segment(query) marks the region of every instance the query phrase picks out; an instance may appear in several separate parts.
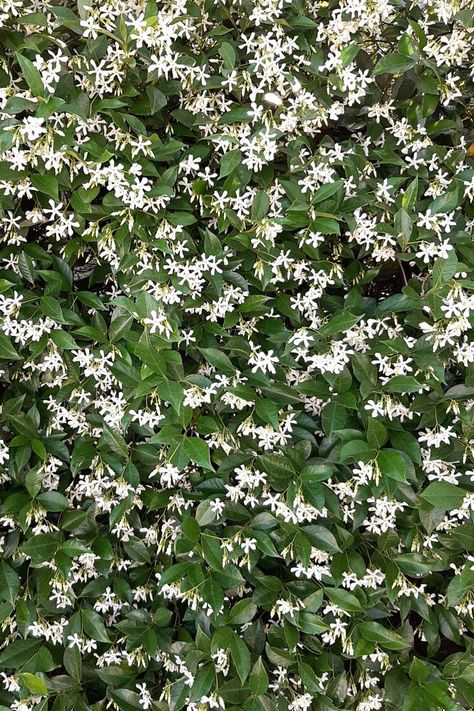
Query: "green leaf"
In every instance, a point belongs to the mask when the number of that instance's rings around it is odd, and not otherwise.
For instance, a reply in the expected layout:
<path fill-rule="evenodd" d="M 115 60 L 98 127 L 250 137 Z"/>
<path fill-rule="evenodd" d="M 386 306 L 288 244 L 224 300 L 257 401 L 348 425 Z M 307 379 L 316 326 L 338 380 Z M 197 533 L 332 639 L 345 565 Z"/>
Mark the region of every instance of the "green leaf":
<path fill-rule="evenodd" d="M 430 674 L 430 671 L 426 663 L 422 660 L 418 658 L 414 658 L 410 666 L 409 670 L 409 674 L 410 678 L 419 683 L 420 683 L 427 679 Z"/>
<path fill-rule="evenodd" d="M 260 189 L 256 194 L 253 200 L 251 210 L 251 217 L 252 221 L 258 221 L 262 219 L 267 214 L 270 205 L 270 201 L 267 193 Z"/>
<path fill-rule="evenodd" d="M 459 269 L 459 265 L 457 256 L 454 250 L 451 250 L 448 254 L 447 259 L 439 258 L 435 260 L 433 268 L 433 282 L 436 288 L 449 281 Z"/>
<path fill-rule="evenodd" d="M 249 106 L 238 106 L 223 114 L 220 118 L 218 122 L 220 124 L 228 124 L 244 122 L 249 122 L 250 120 L 249 112 L 251 107 Z"/>
<path fill-rule="evenodd" d="M 428 485 L 424 491 L 420 494 L 421 498 L 428 502 L 434 507 L 443 511 L 447 511 L 459 508 L 462 504 L 463 499 L 466 494 L 464 490 L 457 486 L 448 482 L 442 481 L 434 481 Z"/>
<path fill-rule="evenodd" d="M 51 561 L 58 547 L 58 542 L 55 536 L 50 533 L 36 535 L 27 541 L 21 546 L 20 551 L 31 558 L 31 563 L 34 565 L 47 561 Z"/>
<path fill-rule="evenodd" d="M 207 470 L 213 470 L 213 467 L 210 461 L 210 452 L 208 444 L 205 440 L 195 437 L 185 437 L 182 441 L 182 448 L 187 458 Z"/>
<path fill-rule="evenodd" d="M 36 278 L 36 273 L 32 259 L 24 251 L 20 253 L 18 260 L 18 265 L 20 272 L 24 279 L 34 285 Z"/>
<path fill-rule="evenodd" d="M 410 183 L 406 189 L 402 198 L 402 205 L 404 209 L 408 211 L 414 209 L 416 204 L 418 191 L 418 177 L 415 177 Z"/>
<path fill-rule="evenodd" d="M 106 309 L 101 299 L 95 293 L 84 291 L 76 291 L 75 295 L 79 300 L 83 304 L 93 309 L 99 310 Z"/>
<path fill-rule="evenodd" d="M 439 196 L 432 201 L 428 209 L 430 210 L 432 214 L 451 212 L 461 203 L 462 198 L 458 189 L 453 189 Z"/>
<path fill-rule="evenodd" d="M 336 468 L 334 464 L 324 462 L 324 461 L 319 462 L 315 461 L 308 461 L 303 468 L 301 472 L 301 478 L 304 483 L 310 484 L 327 480 L 334 475 Z"/>
<path fill-rule="evenodd" d="M 81 612 L 81 620 L 84 631 L 90 638 L 99 642 L 110 642 L 111 640 L 102 620 L 102 618 L 96 611 L 83 609 Z"/>
<path fill-rule="evenodd" d="M 9 337 L 2 333 L 0 333 L 0 359 L 5 360 L 21 360 L 21 356 L 17 352 L 14 347 Z"/>
<path fill-rule="evenodd" d="M 181 407 L 184 396 L 184 390 L 181 384 L 177 382 L 163 379 L 159 383 L 157 389 L 160 399 L 171 404 L 175 411 L 179 415 L 181 411 Z"/>
<path fill-rule="evenodd" d="M 234 633 L 231 639 L 230 650 L 233 663 L 242 684 L 244 683 L 248 676 L 251 668 L 251 658 L 249 650 L 247 646 L 237 633 Z"/>
<path fill-rule="evenodd" d="M 249 685 L 251 692 L 256 696 L 263 694 L 267 691 L 269 682 L 268 674 L 267 673 L 261 657 L 259 657 L 253 666 L 250 674 Z"/>
<path fill-rule="evenodd" d="M 397 233 L 397 238 L 403 250 L 405 250 L 409 244 L 413 229 L 412 217 L 402 206 L 395 216 L 395 229 Z"/>
<path fill-rule="evenodd" d="M 289 18 L 289 23 L 292 28 L 306 30 L 314 30 L 317 26 L 315 20 L 309 17 L 298 15 L 298 16 Z"/>
<path fill-rule="evenodd" d="M 125 441 L 119 432 L 105 424 L 103 426 L 103 432 L 99 444 L 107 451 L 111 451 L 123 458 L 128 457 L 128 447 Z"/>
<path fill-rule="evenodd" d="M 384 391 L 388 393 L 409 393 L 418 392 L 422 385 L 412 376 L 402 375 L 391 377 L 391 379 L 383 386 Z"/>
<path fill-rule="evenodd" d="M 167 584 L 175 582 L 186 575 L 189 570 L 189 564 L 184 562 L 169 566 L 160 576 L 159 584 L 159 588 Z"/>
<path fill-rule="evenodd" d="M 88 468 L 96 455 L 96 447 L 93 443 L 92 439 L 88 440 L 84 438 L 76 443 L 72 452 L 71 461 L 71 471 L 75 474 L 80 471 Z"/>
<path fill-rule="evenodd" d="M 377 457 L 377 463 L 382 474 L 398 481 L 406 481 L 406 476 L 407 466 L 404 458 L 396 450 L 390 449 L 382 449 Z"/>
<path fill-rule="evenodd" d="M 367 461 L 375 457 L 376 451 L 375 447 L 370 445 L 366 440 L 352 440 L 347 442 L 341 447 L 340 454 L 340 458 L 341 462 L 345 462 L 350 459 L 354 461 Z"/>
<path fill-rule="evenodd" d="M 358 53 L 360 49 L 360 47 L 356 45 L 348 45 L 342 50 L 339 57 L 344 67 L 346 67 L 354 60 Z"/>
<path fill-rule="evenodd" d="M 50 196 L 57 201 L 59 196 L 59 188 L 58 181 L 54 175 L 48 174 L 40 175 L 42 174 L 32 174 L 31 179 L 32 183 L 39 192 Z"/>
<path fill-rule="evenodd" d="M 304 687 L 305 691 L 309 693 L 314 695 L 319 694 L 321 690 L 317 675 L 310 665 L 302 662 L 298 663 L 298 673 L 300 677 Z"/>
<path fill-rule="evenodd" d="M 383 424 L 376 419 L 370 417 L 367 424 L 367 438 L 369 443 L 374 446 L 380 448 L 387 442 L 388 436 L 387 430 Z"/>
<path fill-rule="evenodd" d="M 222 607 L 224 603 L 224 593 L 221 586 L 216 581 L 212 574 L 211 574 L 209 578 L 205 584 L 203 593 L 207 602 L 210 604 L 214 613 L 218 614 Z"/>
<path fill-rule="evenodd" d="M 400 74 L 405 72 L 414 67 L 415 63 L 414 59 L 401 54 L 398 52 L 393 52 L 382 57 L 375 66 L 372 72 L 373 76 L 377 76 L 384 73 L 395 74 Z"/>
<path fill-rule="evenodd" d="M 59 492 L 55 491 L 49 491 L 41 494 L 37 496 L 37 500 L 46 511 L 53 512 L 57 512 L 64 511 L 68 506 L 68 502 L 65 496 Z"/>
<path fill-rule="evenodd" d="M 215 537 L 210 535 L 202 534 L 201 539 L 201 545 L 203 554 L 203 558 L 212 570 L 222 571 L 223 567 L 222 561 L 223 555 L 219 540 Z"/>
<path fill-rule="evenodd" d="M 417 438 L 409 432 L 401 431 L 390 431 L 390 441 L 394 448 L 407 454 L 414 463 L 421 464 L 421 450 Z"/>
<path fill-rule="evenodd" d="M 20 675 L 22 680 L 26 686 L 33 694 L 38 695 L 46 695 L 48 692 L 47 686 L 43 680 L 34 674 L 25 672 Z"/>
<path fill-rule="evenodd" d="M 224 65 L 229 69 L 233 69 L 236 63 L 236 53 L 234 47 L 228 42 L 223 42 L 218 49 L 219 54 L 224 61 Z"/>
<path fill-rule="evenodd" d="M 257 399 L 255 403 L 255 413 L 263 420 L 267 423 L 271 424 L 274 429 L 277 430 L 279 429 L 279 424 L 278 409 L 274 403 L 269 400 L 265 399 Z"/>
<path fill-rule="evenodd" d="M 333 434 L 334 432 L 343 428 L 347 419 L 347 412 L 344 406 L 334 401 L 333 401 L 324 407 L 321 413 L 321 415 L 324 433 L 329 436 Z"/>
<path fill-rule="evenodd" d="M 271 297 L 259 294 L 252 294 L 246 298 L 243 304 L 239 307 L 239 311 L 244 314 L 250 314 L 253 316 L 260 315 L 266 313 L 269 309 L 266 303 Z M 250 353 L 250 349 L 248 352 Z"/>
<path fill-rule="evenodd" d="M 112 689 L 108 688 L 108 694 L 113 701 L 121 711 L 142 711 L 143 707 L 139 703 L 140 696 L 137 693 L 128 689 Z"/>
<path fill-rule="evenodd" d="M 457 704 L 450 694 L 447 682 L 443 680 L 434 680 L 436 681 L 426 682 L 421 685 L 424 699 L 431 705 L 431 708 L 441 708 L 447 711 L 461 711 L 459 704 Z"/>
<path fill-rule="evenodd" d="M 219 350 L 215 348 L 200 348 L 198 349 L 206 359 L 212 365 L 220 372 L 227 373 L 227 374 L 234 373 L 235 369 L 232 363 L 226 354 Z"/>
<path fill-rule="evenodd" d="M 45 296 L 40 298 L 40 306 L 42 311 L 44 315 L 49 317 L 59 322 L 63 322 L 63 313 L 61 308 L 57 300 L 49 296 Z"/>
<path fill-rule="evenodd" d="M 248 623 L 254 618 L 257 613 L 257 607 L 250 598 L 249 598 L 238 601 L 232 608 L 229 613 L 229 625 L 240 625 Z"/>
<path fill-rule="evenodd" d="M 20 589 L 20 578 L 14 569 L 4 560 L 0 560 L 0 599 L 8 601 L 10 604 L 14 605 L 16 601 L 18 593 Z"/>
<path fill-rule="evenodd" d="M 195 700 L 198 701 L 209 692 L 212 686 L 215 675 L 215 669 L 214 664 L 210 663 L 200 668 L 195 676 L 192 687 L 191 700 Z"/>
<path fill-rule="evenodd" d="M 130 682 L 135 675 L 133 670 L 129 668 L 112 665 L 105 668 L 96 668 L 95 672 L 96 672 L 100 679 L 109 685 L 119 686 Z"/>
<path fill-rule="evenodd" d="M 344 333 L 355 325 L 362 317 L 344 311 L 332 317 L 328 323 L 321 328 L 321 332 L 326 336 L 340 334 Z"/>
<path fill-rule="evenodd" d="M 357 625 L 359 632 L 364 639 L 371 642 L 374 642 L 387 649 L 397 651 L 403 651 L 411 646 L 405 639 L 398 634 L 386 628 L 380 623 L 373 621 L 365 621 Z"/>
<path fill-rule="evenodd" d="M 32 658 L 42 645 L 42 640 L 31 638 L 21 639 L 16 640 L 7 646 L 0 654 L 0 666 L 17 669 L 23 666 Z"/>
<path fill-rule="evenodd" d="M 325 595 L 335 604 L 343 610 L 350 612 L 358 613 L 363 612 L 362 605 L 355 595 L 346 590 L 338 588 L 325 588 L 324 591 Z"/>
<path fill-rule="evenodd" d="M 301 528 L 305 535 L 315 547 L 330 553 L 336 553 L 340 551 L 337 541 L 332 533 L 322 525 L 315 525 L 314 524 Z"/>
<path fill-rule="evenodd" d="M 39 96 L 44 97 L 44 86 L 39 72 L 29 59 L 19 53 L 14 54 L 21 68 L 21 72 L 25 80 L 33 95 L 37 97 Z"/>
<path fill-rule="evenodd" d="M 91 552 L 89 547 L 82 542 L 81 540 L 72 538 L 64 542 L 60 547 L 60 551 L 65 554 L 71 557 L 77 556 Z"/>
<path fill-rule="evenodd" d="M 51 337 L 56 346 L 69 350 L 78 348 L 78 344 L 71 335 L 69 332 L 64 331 L 52 330 Z"/>
<path fill-rule="evenodd" d="M 241 163 L 242 159 L 242 155 L 240 150 L 235 149 L 225 153 L 222 157 L 220 161 L 220 169 L 219 178 L 225 177 L 233 172 Z"/>
<path fill-rule="evenodd" d="M 72 646 L 68 647 L 64 650 L 63 660 L 64 666 L 69 675 L 74 679 L 80 683 L 82 676 L 82 661 L 81 654 L 77 646 Z"/>
<path fill-rule="evenodd" d="M 343 187 L 343 180 L 337 180 L 337 181 L 325 184 L 316 190 L 312 197 L 311 203 L 315 204 L 321 202 L 329 198 Z"/>

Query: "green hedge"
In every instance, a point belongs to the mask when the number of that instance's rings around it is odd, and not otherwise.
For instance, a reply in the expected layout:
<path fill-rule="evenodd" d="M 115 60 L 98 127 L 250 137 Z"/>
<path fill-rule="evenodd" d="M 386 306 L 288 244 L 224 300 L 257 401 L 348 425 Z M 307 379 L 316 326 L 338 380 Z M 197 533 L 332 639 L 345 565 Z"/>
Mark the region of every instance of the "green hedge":
<path fill-rule="evenodd" d="M 424 711 L 474 708 L 474 339 L 474 290 L 472 118 L 474 14 L 470 0 L 319 0 L 4 0 L 0 5 L 0 525 L 0 711 L 165 711 L 222 709 L 252 711 Z"/>

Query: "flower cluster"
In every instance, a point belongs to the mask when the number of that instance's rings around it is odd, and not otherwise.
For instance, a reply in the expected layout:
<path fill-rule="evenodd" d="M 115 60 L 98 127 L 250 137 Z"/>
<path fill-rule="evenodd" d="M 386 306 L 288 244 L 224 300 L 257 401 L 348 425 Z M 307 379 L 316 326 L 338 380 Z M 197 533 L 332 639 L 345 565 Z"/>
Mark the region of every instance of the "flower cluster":
<path fill-rule="evenodd" d="M 0 709 L 15 711 L 238 711 L 399 711 L 474 709 L 474 245 L 474 150 L 470 138 L 474 114 L 474 12 L 471 0 L 1 0 L 0 9 L 0 624 Z"/>

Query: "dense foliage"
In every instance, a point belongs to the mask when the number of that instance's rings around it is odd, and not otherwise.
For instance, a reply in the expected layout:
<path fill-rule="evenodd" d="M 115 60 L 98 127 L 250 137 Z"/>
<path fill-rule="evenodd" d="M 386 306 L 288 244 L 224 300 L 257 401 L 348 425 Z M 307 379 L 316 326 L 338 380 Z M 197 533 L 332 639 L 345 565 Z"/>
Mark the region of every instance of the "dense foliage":
<path fill-rule="evenodd" d="M 469 148 L 472 113 L 474 12 L 468 0 L 4 0 L 0 4 L 0 336 L 1 420 L 0 711 L 135 711 L 232 709 L 248 711 L 473 709 L 474 705 L 474 337 L 474 165 Z"/>

